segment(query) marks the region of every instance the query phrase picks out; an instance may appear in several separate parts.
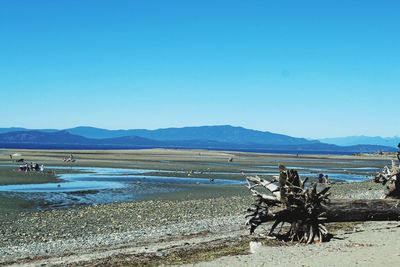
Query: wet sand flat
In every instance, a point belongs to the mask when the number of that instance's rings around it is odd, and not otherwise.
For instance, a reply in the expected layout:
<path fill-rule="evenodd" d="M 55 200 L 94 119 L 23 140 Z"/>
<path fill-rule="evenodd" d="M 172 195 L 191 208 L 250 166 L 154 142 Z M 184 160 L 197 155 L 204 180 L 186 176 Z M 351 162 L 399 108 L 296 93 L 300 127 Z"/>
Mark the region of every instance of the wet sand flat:
<path fill-rule="evenodd" d="M 243 211 L 252 203 L 252 197 L 243 185 L 218 187 L 201 185 L 184 185 L 188 189 L 172 193 L 161 193 L 141 200 L 97 205 L 89 205 L 58 209 L 52 208 L 36 212 L 32 206 L 3 207 L 0 222 L 0 265 L 89 266 L 144 266 L 192 264 L 219 266 L 231 265 L 236 266 L 270 266 L 271 262 L 279 266 L 290 266 L 292 262 L 283 262 L 279 265 L 279 253 L 307 255 L 306 259 L 313 259 L 313 252 L 326 254 L 327 259 L 341 255 L 355 255 L 353 263 L 358 259 L 362 259 L 362 253 L 370 253 L 368 249 L 374 246 L 378 249 L 391 246 L 392 238 L 388 236 L 397 233 L 397 224 L 393 222 L 354 224 L 334 227 L 338 237 L 342 238 L 326 244 L 305 246 L 295 246 L 275 241 L 264 241 L 264 245 L 250 255 L 250 242 L 259 242 L 258 236 L 249 236 L 244 224 L 245 220 Z M 359 156 L 277 155 L 229 152 L 162 150 L 145 150 L 143 151 L 73 151 L 77 160 L 74 166 L 133 168 L 166 171 L 178 171 L 190 177 L 201 175 L 200 171 L 217 172 L 230 172 L 227 176 L 237 180 L 243 179 L 241 172 L 245 169 L 257 169 L 261 166 L 273 165 L 281 163 L 295 165 L 301 160 L 304 168 L 334 167 L 375 168 L 382 167 L 390 161 L 391 156 Z M 378 198 L 383 195 L 383 188 L 369 181 L 357 183 L 337 183 L 332 186 L 332 198 Z M 59 165 L 64 155 L 72 151 L 19 151 L 23 156 L 48 165 Z M 373 243 L 374 233 L 379 229 L 385 244 Z M 3 151 L 0 164 L 8 164 L 7 151 Z M 329 265 L 326 261 L 316 265 L 305 260 L 303 265 L 310 266 Z M 399 259 L 395 255 L 390 255 L 384 263 Z M 264 257 L 264 251 L 273 258 Z M 8 198 L 9 204 L 13 202 L 13 198 Z M 233 162 L 228 162 L 229 158 L 234 158 Z M 365 234 L 372 238 L 359 236 Z M 353 253 L 353 249 L 362 251 Z M 16 198 L 15 202 L 22 201 Z"/>

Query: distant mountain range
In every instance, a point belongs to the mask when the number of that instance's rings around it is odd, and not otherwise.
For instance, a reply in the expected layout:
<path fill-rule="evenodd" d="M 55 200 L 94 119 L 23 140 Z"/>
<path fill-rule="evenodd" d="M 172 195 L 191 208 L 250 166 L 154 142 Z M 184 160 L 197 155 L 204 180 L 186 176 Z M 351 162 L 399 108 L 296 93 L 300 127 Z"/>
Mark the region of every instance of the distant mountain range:
<path fill-rule="evenodd" d="M 303 138 L 298 138 L 285 135 L 248 129 L 226 125 L 221 126 L 208 126 L 160 129 L 156 130 L 135 129 L 129 130 L 110 130 L 91 127 L 79 127 L 62 130 L 47 129 L 39 130 L 33 130 L 21 128 L 0 128 L 0 148 L 33 148 L 64 149 L 118 149 L 141 148 L 184 148 L 232 150 L 270 152 L 300 152 L 347 153 L 385 151 L 395 151 L 395 145 L 390 146 L 365 144 L 359 145 L 341 146 Z"/>
<path fill-rule="evenodd" d="M 162 141 L 177 141 L 200 140 L 207 140 L 226 143 L 245 144 L 283 145 L 295 145 L 302 144 L 319 143 L 319 141 L 312 141 L 302 138 L 297 138 L 275 133 L 246 129 L 242 127 L 235 127 L 227 125 L 222 126 L 209 126 L 193 127 L 171 128 L 152 130 L 136 129 L 138 130 L 109 130 L 90 127 L 78 127 L 65 130 L 76 135 L 98 139 L 119 137 L 132 136 L 137 136 Z"/>
<path fill-rule="evenodd" d="M 387 146 L 392 147 L 396 147 L 400 142 L 400 137 L 388 137 L 386 138 L 377 136 L 373 137 L 369 136 L 348 136 L 350 137 L 328 138 L 320 139 L 318 140 L 325 143 L 332 144 L 342 146 L 348 146 L 364 144 L 373 145 Z"/>

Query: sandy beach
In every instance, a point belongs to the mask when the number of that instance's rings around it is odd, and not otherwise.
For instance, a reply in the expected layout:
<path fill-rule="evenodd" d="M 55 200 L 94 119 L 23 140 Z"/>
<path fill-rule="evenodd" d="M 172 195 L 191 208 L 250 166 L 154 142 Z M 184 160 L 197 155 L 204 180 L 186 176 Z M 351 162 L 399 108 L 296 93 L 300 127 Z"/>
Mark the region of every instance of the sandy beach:
<path fill-rule="evenodd" d="M 261 238 L 257 235 L 250 236 L 244 226 L 244 219 L 239 207 L 246 205 L 250 199 L 233 197 L 234 198 L 218 198 L 213 200 L 156 202 L 152 201 L 84 208 L 70 211 L 39 213 L 32 214 L 18 218 L 7 226 L 14 231 L 4 234 L 4 221 L 2 226 L 1 265 L 22 266 L 147 266 L 170 265 L 199 266 L 365 266 L 386 266 L 400 261 L 400 255 L 389 251 L 396 251 L 399 247 L 397 240 L 400 229 L 400 222 L 377 222 L 334 224 L 328 225 L 335 236 L 330 242 L 320 244 L 304 245 L 288 243 Z M 148 207 L 157 208 L 165 212 L 159 214 Z M 264 229 L 271 225 L 264 225 Z"/>
<path fill-rule="evenodd" d="M 250 243 L 250 251 L 249 255 L 229 256 L 222 257 L 212 261 L 186 265 L 183 266 L 397 266 L 400 261 L 400 254 L 398 253 L 400 246 L 398 239 L 400 232 L 400 222 L 367 222 L 360 224 L 355 224 L 353 229 L 343 230 L 338 231 L 334 239 L 326 243 L 311 245 L 298 245 L 283 247 L 262 246 L 260 242 L 254 242 Z"/>
<path fill-rule="evenodd" d="M 249 206 L 253 199 L 244 186 L 222 187 L 213 190 L 208 186 L 196 185 L 198 189 L 169 194 L 161 194 L 158 199 L 145 199 L 134 201 L 96 205 L 87 205 L 70 208 L 40 210 L 19 208 L 16 212 L 5 211 L 1 219 L 0 240 L 0 265 L 9 266 L 156 266 L 160 265 L 209 266 L 363 266 L 380 266 L 397 263 L 400 259 L 398 253 L 393 253 L 400 245 L 396 242 L 400 229 L 398 222 L 376 222 L 329 224 L 328 228 L 335 236 L 330 242 L 310 245 L 299 245 L 264 238 L 259 235 L 265 232 L 269 225 L 263 225 L 255 234 L 250 236 L 245 226 L 244 210 Z M 202 157 L 194 158 L 200 152 L 176 151 L 172 153 L 166 151 L 141 151 L 130 154 L 131 161 L 127 164 L 110 154 L 81 157 L 81 165 L 146 166 L 152 168 L 154 164 L 167 164 L 159 169 L 187 169 L 200 168 L 199 161 L 206 164 L 200 167 L 233 172 L 272 162 L 299 160 L 291 156 L 279 155 L 239 154 L 223 152 L 208 152 L 207 160 Z M 383 187 L 369 181 L 353 183 L 337 183 L 332 186 L 332 198 L 372 199 L 382 197 Z M 337 165 L 341 162 L 361 161 L 357 165 L 363 166 L 367 164 L 376 165 L 386 162 L 391 158 L 372 158 L 368 156 L 305 156 L 300 164 L 309 168 L 313 165 L 330 164 Z M 57 160 L 45 153 L 34 152 L 38 154 L 36 160 L 48 160 L 47 164 Z M 214 165 L 226 162 L 226 158 L 231 155 L 237 158 L 236 163 L 229 165 Z M 164 162 L 167 156 L 169 162 Z M 235 177 L 240 178 L 239 172 Z"/>

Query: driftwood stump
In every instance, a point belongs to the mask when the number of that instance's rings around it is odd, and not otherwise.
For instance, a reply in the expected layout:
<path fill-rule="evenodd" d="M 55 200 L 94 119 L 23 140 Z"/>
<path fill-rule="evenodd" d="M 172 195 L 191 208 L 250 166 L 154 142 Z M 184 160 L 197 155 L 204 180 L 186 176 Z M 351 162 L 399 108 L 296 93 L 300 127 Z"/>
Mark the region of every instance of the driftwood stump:
<path fill-rule="evenodd" d="M 396 164 L 394 160 L 393 159 L 391 167 L 385 166 L 383 170 L 376 175 L 374 181 L 377 183 L 382 183 L 380 184 L 386 185 L 387 191 L 385 198 L 393 198 L 400 199 L 400 167 Z M 399 153 L 397 156 L 399 157 Z"/>
<path fill-rule="evenodd" d="M 326 214 L 322 205 L 328 203 L 329 187 L 325 188 L 318 193 L 316 183 L 310 188 L 303 187 L 305 183 L 301 180 L 296 170 L 288 170 L 281 164 L 280 171 L 279 180 L 267 181 L 257 176 L 253 177 L 247 177 L 248 185 L 249 190 L 257 197 L 256 202 L 247 211 L 250 213 L 245 217 L 249 218 L 247 224 L 250 228 L 251 234 L 262 223 L 273 220 L 275 221 L 267 235 L 273 236 L 275 230 L 279 225 L 283 226 L 287 222 L 290 226 L 288 232 L 283 235 L 279 235 L 280 238 L 299 242 L 310 243 L 316 241 L 324 241 L 328 236 L 328 232 L 325 226 L 326 219 Z M 272 195 L 263 194 L 256 190 L 255 188 L 260 186 L 268 190 Z M 279 186 L 274 183 L 279 182 Z"/>
<path fill-rule="evenodd" d="M 388 199 L 366 200 L 341 200 L 329 199 L 330 193 L 328 192 L 331 187 L 326 187 L 318 191 L 316 182 L 308 188 L 305 187 L 305 181 L 301 180 L 296 170 L 287 170 L 283 165 L 279 166 L 280 174 L 271 181 L 265 180 L 258 176 L 250 176 L 246 178 L 248 183 L 248 188 L 256 198 L 254 203 L 251 207 L 247 209 L 248 214 L 246 215 L 247 223 L 252 234 L 258 226 L 266 222 L 274 221 L 268 233 L 269 236 L 273 236 L 280 239 L 300 242 L 304 243 L 321 242 L 328 241 L 330 236 L 325 224 L 329 222 L 373 221 L 392 220 L 400 220 L 400 200 Z M 382 179 L 387 182 L 391 181 L 394 173 L 392 169 L 385 171 Z M 289 230 L 283 234 L 279 234 L 284 224 L 289 224 Z M 396 187 L 396 191 L 390 191 L 393 195 L 400 187 Z M 275 231 L 279 225 L 280 229 L 277 234 Z M 397 171 L 395 177 L 399 177 Z M 397 182 L 394 182 L 395 187 Z"/>

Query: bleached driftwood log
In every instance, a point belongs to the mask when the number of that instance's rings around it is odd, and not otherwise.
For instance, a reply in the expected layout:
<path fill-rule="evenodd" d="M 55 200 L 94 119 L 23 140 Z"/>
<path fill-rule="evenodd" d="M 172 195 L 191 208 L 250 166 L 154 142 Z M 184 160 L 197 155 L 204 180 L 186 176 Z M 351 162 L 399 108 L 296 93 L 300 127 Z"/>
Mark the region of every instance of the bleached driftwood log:
<path fill-rule="evenodd" d="M 374 181 L 381 184 L 386 185 L 387 191 L 385 198 L 400 198 L 400 167 L 396 164 L 394 160 L 392 160 L 392 164 L 391 167 L 385 166 L 382 171 L 378 173 L 375 177 Z"/>
<path fill-rule="evenodd" d="M 326 227 L 325 223 L 332 222 L 369 221 L 396 220 L 400 220 L 400 200 L 381 199 L 375 200 L 330 200 L 329 187 L 325 187 L 320 191 L 317 190 L 317 183 L 312 184 L 309 188 L 304 187 L 305 181 L 301 180 L 296 170 L 287 170 L 284 166 L 280 166 L 280 175 L 269 181 L 256 176 L 247 177 L 248 188 L 256 198 L 255 202 L 247 211 L 246 219 L 248 218 L 247 224 L 250 229 L 250 233 L 253 233 L 258 226 L 266 222 L 274 221 L 268 233 L 269 236 L 274 236 L 282 239 L 307 243 L 328 241 L 330 236 Z M 289 225 L 289 229 L 285 234 L 273 233 L 280 224 L 280 230 L 285 223 Z"/>
<path fill-rule="evenodd" d="M 247 177 L 248 187 L 256 198 L 254 205 L 247 210 L 250 213 L 245 217 L 249 218 L 247 224 L 250 228 L 251 234 L 262 223 L 273 220 L 275 221 L 267 235 L 273 235 L 276 228 L 280 225 L 287 223 L 290 225 L 289 231 L 280 237 L 294 241 L 309 243 L 316 241 L 323 241 L 328 237 L 328 232 L 324 224 L 327 219 L 324 211 L 322 205 L 328 201 L 329 192 L 328 194 L 329 187 L 325 188 L 321 191 L 317 193 L 317 183 L 310 188 L 305 188 L 304 183 L 300 178 L 296 170 L 288 170 L 281 164 L 279 177 L 275 177 L 272 181 L 265 180 L 257 176 L 253 177 Z M 256 190 L 256 187 L 262 187 L 272 195 L 263 194 Z"/>
<path fill-rule="evenodd" d="M 332 199 L 326 204 L 322 205 L 325 212 L 326 212 L 327 222 L 351 222 L 374 221 L 396 221 L 400 220 L 400 200 L 396 199 Z"/>

